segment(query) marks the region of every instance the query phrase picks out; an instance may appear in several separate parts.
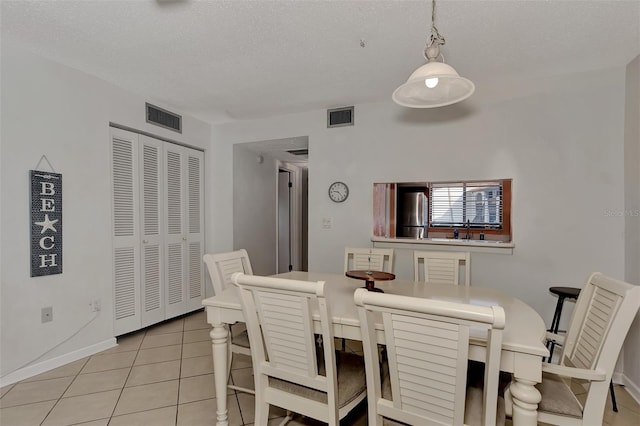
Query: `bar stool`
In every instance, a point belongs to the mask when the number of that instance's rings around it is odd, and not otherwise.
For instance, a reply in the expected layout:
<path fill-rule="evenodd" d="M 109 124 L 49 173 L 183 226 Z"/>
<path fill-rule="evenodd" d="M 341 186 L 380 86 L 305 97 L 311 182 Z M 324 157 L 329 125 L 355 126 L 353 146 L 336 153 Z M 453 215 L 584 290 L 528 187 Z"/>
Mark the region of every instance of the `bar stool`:
<path fill-rule="evenodd" d="M 575 302 L 579 295 L 581 290 L 579 288 L 569 287 L 550 287 L 549 290 L 552 294 L 558 295 L 558 299 L 550 328 L 546 331 L 556 334 L 558 333 L 559 325 L 564 303 L 567 300 Z M 612 403 L 613 411 L 618 412 L 614 388 L 611 380 L 610 385 L 610 392 Z M 547 340 L 547 347 L 550 353 L 548 360 L 550 364 L 556 343 L 551 340 Z"/>
<path fill-rule="evenodd" d="M 548 291 L 558 296 L 558 299 L 550 328 L 546 331 L 556 334 L 558 333 L 559 325 L 564 303 L 566 299 L 575 302 L 580 294 L 580 289 L 572 287 L 550 287 Z M 550 362 L 553 355 L 553 351 L 555 346 L 555 342 L 549 340 L 548 347 L 550 351 L 549 362 Z"/>

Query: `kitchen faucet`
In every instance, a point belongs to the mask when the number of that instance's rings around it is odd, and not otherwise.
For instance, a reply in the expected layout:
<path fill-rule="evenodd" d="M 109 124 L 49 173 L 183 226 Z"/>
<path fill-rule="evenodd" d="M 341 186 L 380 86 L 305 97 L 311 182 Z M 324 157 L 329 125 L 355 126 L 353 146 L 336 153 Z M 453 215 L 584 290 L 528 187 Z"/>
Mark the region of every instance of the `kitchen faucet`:
<path fill-rule="evenodd" d="M 465 226 L 466 228 L 466 234 L 465 239 L 467 240 L 471 240 L 472 234 L 470 231 L 470 221 L 471 220 L 467 219 L 467 222 Z"/>

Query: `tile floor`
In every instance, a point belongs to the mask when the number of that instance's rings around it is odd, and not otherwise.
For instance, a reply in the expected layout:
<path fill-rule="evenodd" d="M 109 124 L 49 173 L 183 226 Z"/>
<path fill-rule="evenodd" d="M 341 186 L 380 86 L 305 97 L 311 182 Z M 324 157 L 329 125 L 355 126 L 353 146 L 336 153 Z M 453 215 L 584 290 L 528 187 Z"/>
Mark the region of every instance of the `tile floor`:
<path fill-rule="evenodd" d="M 200 311 L 120 338 L 117 347 L 0 389 L 0 426 L 58 425 L 113 426 L 194 426 L 215 424 L 215 396 L 209 327 L 204 312 Z M 640 425 L 640 407 L 622 387 L 616 386 L 620 413 L 613 413 L 609 400 L 604 419 L 606 426 Z M 229 390 L 228 398 L 230 425 L 253 425 L 253 395 Z M 231 379 L 240 386 L 253 387 L 250 358 L 235 355 Z M 351 415 L 343 420 L 342 425 L 366 426 L 366 404 L 361 404 Z M 317 425 L 322 424 L 297 416 L 288 425 Z M 285 412 L 273 408 L 270 425 L 278 425 Z"/>

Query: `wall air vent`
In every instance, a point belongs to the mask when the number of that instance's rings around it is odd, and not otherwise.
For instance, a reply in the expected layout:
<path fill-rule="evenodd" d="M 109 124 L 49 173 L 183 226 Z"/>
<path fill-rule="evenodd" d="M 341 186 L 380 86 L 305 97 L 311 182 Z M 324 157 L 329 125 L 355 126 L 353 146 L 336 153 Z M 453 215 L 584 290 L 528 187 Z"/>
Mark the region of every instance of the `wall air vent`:
<path fill-rule="evenodd" d="M 308 149 L 304 148 L 306 149 L 300 149 L 288 150 L 287 152 L 293 155 L 298 156 L 304 156 L 308 155 Z"/>
<path fill-rule="evenodd" d="M 327 128 L 346 126 L 350 126 L 354 124 L 354 106 L 344 107 L 332 109 L 327 110 Z"/>
<path fill-rule="evenodd" d="M 146 122 L 181 133 L 182 133 L 182 117 L 179 115 L 150 104 L 146 102 L 145 106 L 146 110 Z"/>

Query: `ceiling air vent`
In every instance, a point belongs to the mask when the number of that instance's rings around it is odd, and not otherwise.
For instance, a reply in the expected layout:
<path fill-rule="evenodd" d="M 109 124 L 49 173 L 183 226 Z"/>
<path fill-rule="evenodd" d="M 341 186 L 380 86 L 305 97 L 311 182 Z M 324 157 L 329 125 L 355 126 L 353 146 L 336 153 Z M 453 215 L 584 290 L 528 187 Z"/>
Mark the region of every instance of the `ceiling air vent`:
<path fill-rule="evenodd" d="M 298 156 L 304 156 L 308 155 L 308 149 L 304 148 L 306 149 L 300 149 L 288 150 L 287 152 L 293 155 Z"/>
<path fill-rule="evenodd" d="M 179 115 L 168 111 L 150 104 L 146 102 L 146 122 L 166 128 L 177 132 L 182 133 L 182 117 Z"/>
<path fill-rule="evenodd" d="M 327 128 L 346 126 L 350 126 L 354 124 L 354 106 L 346 107 L 331 109 L 327 110 Z"/>

